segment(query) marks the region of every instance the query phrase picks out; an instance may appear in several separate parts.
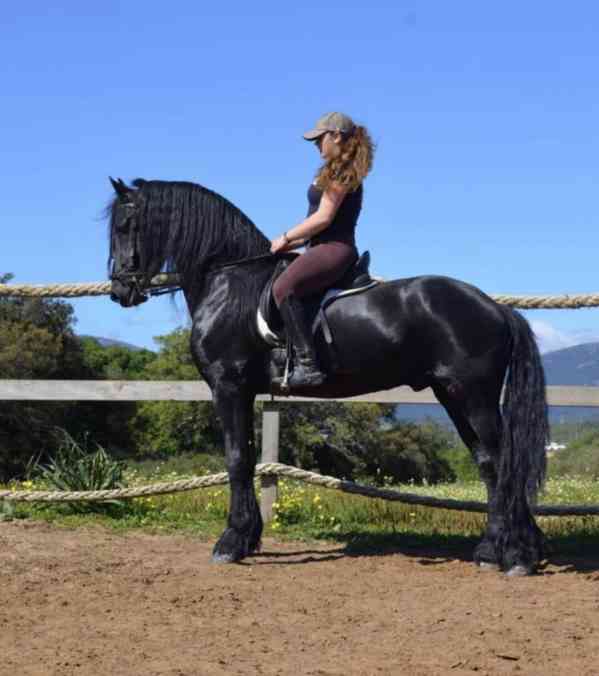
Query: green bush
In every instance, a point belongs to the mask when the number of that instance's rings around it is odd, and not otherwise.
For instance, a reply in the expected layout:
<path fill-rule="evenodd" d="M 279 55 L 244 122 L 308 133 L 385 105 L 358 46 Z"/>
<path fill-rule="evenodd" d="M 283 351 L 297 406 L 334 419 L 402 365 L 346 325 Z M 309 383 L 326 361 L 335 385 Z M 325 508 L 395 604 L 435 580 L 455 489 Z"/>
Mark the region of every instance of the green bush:
<path fill-rule="evenodd" d="M 116 489 L 126 487 L 123 479 L 124 463 L 112 459 L 98 443 L 94 452 L 89 450 L 89 438 L 85 437 L 81 445 L 76 441 L 64 430 L 59 430 L 58 434 L 61 438 L 61 442 L 55 455 L 47 465 L 37 465 L 34 471 L 47 485 L 60 491 L 88 491 Z M 94 510 L 101 507 L 107 503 L 69 503 L 76 509 Z"/>
<path fill-rule="evenodd" d="M 469 450 L 462 444 L 443 450 L 440 455 L 448 464 L 455 478 L 455 482 L 466 483 L 479 480 L 480 478 L 478 469 Z"/>
<path fill-rule="evenodd" d="M 402 422 L 387 430 L 381 430 L 376 437 L 376 442 L 365 461 L 365 474 L 373 477 L 376 483 L 427 483 L 432 484 L 455 480 L 455 474 L 443 454 L 450 443 L 448 432 L 435 422 L 429 421 L 419 424 Z"/>

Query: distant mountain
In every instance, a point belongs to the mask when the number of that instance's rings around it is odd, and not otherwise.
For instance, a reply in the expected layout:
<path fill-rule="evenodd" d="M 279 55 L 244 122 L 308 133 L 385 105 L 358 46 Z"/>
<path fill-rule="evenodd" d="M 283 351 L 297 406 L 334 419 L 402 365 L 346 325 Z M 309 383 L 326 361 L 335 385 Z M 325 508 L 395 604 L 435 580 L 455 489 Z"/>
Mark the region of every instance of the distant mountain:
<path fill-rule="evenodd" d="M 85 338 L 93 340 L 103 347 L 120 347 L 128 349 L 134 351 L 140 351 L 146 349 L 123 341 L 115 340 L 101 337 L 86 335 L 77 336 L 82 339 Z"/>
<path fill-rule="evenodd" d="M 566 385 L 599 386 L 599 343 L 592 342 L 550 352 L 543 355 L 543 362 L 548 385 Z"/>

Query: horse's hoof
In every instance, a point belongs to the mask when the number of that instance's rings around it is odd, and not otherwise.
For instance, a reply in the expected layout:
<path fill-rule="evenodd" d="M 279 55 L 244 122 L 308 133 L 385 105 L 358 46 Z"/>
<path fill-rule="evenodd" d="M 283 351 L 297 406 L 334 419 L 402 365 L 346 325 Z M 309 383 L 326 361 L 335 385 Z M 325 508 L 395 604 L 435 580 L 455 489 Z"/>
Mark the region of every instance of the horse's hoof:
<path fill-rule="evenodd" d="M 522 577 L 526 576 L 531 575 L 531 571 L 526 568 L 525 566 L 521 565 L 515 565 L 506 572 L 506 576 L 511 577 Z"/>
<path fill-rule="evenodd" d="M 477 563 L 481 571 L 491 571 L 496 572 L 500 569 L 498 564 L 490 562 L 485 561 L 481 561 Z"/>
<path fill-rule="evenodd" d="M 248 553 L 247 539 L 233 529 L 228 527 L 221 536 L 215 545 L 212 552 L 212 561 L 215 563 L 234 563 L 243 559 Z"/>

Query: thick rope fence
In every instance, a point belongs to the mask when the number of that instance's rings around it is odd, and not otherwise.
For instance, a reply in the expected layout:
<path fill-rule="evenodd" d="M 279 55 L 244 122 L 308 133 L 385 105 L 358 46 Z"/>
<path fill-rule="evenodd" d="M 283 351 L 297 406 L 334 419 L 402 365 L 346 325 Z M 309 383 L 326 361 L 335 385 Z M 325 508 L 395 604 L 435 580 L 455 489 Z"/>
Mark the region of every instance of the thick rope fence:
<path fill-rule="evenodd" d="M 482 502 L 450 499 L 443 499 L 361 484 L 301 469 L 281 463 L 264 463 L 256 466 L 255 476 L 280 476 L 325 488 L 378 499 L 451 510 L 483 513 L 487 513 L 487 504 Z M 90 491 L 0 491 L 0 499 L 9 502 L 43 502 L 47 503 L 60 502 L 99 502 L 169 494 L 227 484 L 228 476 L 226 472 L 206 476 L 121 489 Z M 532 509 L 535 514 L 542 516 L 588 516 L 599 515 L 599 506 L 563 505 L 538 505 Z"/>
<path fill-rule="evenodd" d="M 0 296 L 27 297 L 41 298 L 58 297 L 70 298 L 79 297 L 109 295 L 111 286 L 110 282 L 95 282 L 89 283 L 40 285 L 22 284 L 0 284 Z M 576 309 L 588 307 L 599 307 L 599 293 L 589 293 L 587 294 L 538 295 L 513 295 L 501 294 L 490 296 L 498 303 L 521 309 Z M 178 276 L 170 274 L 161 274 L 151 279 L 150 288 L 177 287 L 179 280 Z"/>
<path fill-rule="evenodd" d="M 93 297 L 111 294 L 111 281 L 104 282 L 76 283 L 64 283 L 43 285 L 23 284 L 0 284 L 0 296 L 44 298 L 54 298 Z M 179 280 L 178 275 L 161 274 L 151 278 L 150 287 L 177 287 Z"/>

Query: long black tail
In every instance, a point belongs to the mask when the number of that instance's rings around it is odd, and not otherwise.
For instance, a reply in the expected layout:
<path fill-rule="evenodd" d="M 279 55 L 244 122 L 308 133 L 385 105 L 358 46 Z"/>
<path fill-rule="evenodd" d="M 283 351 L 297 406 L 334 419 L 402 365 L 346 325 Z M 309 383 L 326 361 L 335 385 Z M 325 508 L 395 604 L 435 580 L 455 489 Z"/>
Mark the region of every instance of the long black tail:
<path fill-rule="evenodd" d="M 521 314 L 506 307 L 505 315 L 510 325 L 512 338 L 512 351 L 505 386 L 502 413 L 503 424 L 501 457 L 498 480 L 498 506 L 505 518 L 505 524 L 498 542 L 501 558 L 511 566 L 509 551 L 515 546 L 534 547 L 540 533 L 536 527 L 530 509 L 534 505 L 537 493 L 544 481 L 546 470 L 546 445 L 549 433 L 544 372 L 539 351 L 530 326 Z M 531 550 L 531 558 L 536 558 Z"/>

